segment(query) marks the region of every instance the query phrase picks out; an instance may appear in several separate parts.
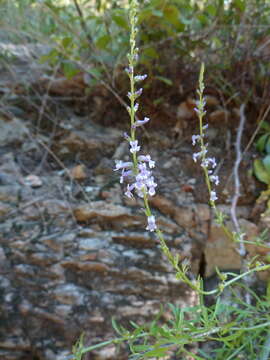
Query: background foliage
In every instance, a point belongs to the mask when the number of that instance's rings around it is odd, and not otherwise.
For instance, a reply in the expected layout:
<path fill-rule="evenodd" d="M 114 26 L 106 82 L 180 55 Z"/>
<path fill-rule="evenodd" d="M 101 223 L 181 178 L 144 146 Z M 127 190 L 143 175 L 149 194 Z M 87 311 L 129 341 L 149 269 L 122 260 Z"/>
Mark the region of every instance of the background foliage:
<path fill-rule="evenodd" d="M 185 65 L 194 68 L 196 64 L 206 60 L 207 68 L 211 68 L 210 76 L 213 87 L 218 87 L 226 95 L 235 99 L 241 92 L 241 96 L 253 98 L 254 102 L 264 105 L 265 99 L 265 91 L 269 88 L 268 84 L 270 49 L 270 2 L 266 0 L 204 0 L 198 1 L 176 0 L 144 0 L 140 2 L 139 22 L 141 29 L 139 43 L 140 51 L 140 64 L 145 67 L 148 73 L 168 86 L 174 85 L 175 74 Z M 83 67 L 90 73 L 89 84 L 94 85 L 100 78 L 114 84 L 122 65 L 126 65 L 126 54 L 128 50 L 128 0 L 112 0 L 65 0 L 60 1 L 44 0 L 1 0 L 0 5 L 2 28 L 1 39 L 19 42 L 45 42 L 52 48 L 43 59 L 53 64 L 60 61 L 62 70 L 67 77 L 71 77 Z"/>

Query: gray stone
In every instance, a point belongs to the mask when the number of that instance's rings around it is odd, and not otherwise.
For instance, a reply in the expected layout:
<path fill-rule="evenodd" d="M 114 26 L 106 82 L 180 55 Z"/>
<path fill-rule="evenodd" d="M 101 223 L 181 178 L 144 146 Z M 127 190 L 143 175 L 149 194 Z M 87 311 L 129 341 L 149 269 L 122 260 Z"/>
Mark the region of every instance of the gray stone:
<path fill-rule="evenodd" d="M 53 297 L 59 302 L 63 304 L 70 305 L 83 305 L 84 301 L 85 289 L 79 286 L 72 284 L 64 284 L 56 287 L 52 292 Z"/>
<path fill-rule="evenodd" d="M 11 121 L 4 121 L 4 120 L 0 118 L 0 142 L 1 146 L 7 146 L 7 145 L 22 143 L 27 135 L 29 135 L 29 131 L 25 125 L 21 120 L 15 118 Z"/>
<path fill-rule="evenodd" d="M 86 239 L 79 239 L 78 243 L 78 247 L 80 250 L 89 251 L 97 250 L 105 247 L 107 242 L 98 238 L 88 238 Z"/>

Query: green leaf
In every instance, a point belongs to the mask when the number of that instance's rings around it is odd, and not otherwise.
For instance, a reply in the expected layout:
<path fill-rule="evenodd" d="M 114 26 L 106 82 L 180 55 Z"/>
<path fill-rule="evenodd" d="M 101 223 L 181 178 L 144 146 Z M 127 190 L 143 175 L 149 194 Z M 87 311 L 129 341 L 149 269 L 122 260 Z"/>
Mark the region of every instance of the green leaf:
<path fill-rule="evenodd" d="M 155 48 L 153 47 L 147 47 L 149 48 L 145 48 L 143 52 L 143 56 L 144 56 L 155 59 L 159 57 L 159 56 Z"/>
<path fill-rule="evenodd" d="M 242 12 L 244 11 L 246 6 L 245 1 L 246 0 L 234 0 L 234 1 L 233 5 Z"/>
<path fill-rule="evenodd" d="M 208 14 L 214 17 L 215 16 L 216 16 L 217 11 L 217 7 L 212 4 L 209 5 L 205 8 L 207 9 L 205 9 Z"/>
<path fill-rule="evenodd" d="M 68 62 L 64 62 L 62 66 L 63 66 L 63 71 L 66 78 L 69 79 L 73 78 L 75 75 L 79 73 L 79 69 L 73 64 Z"/>
<path fill-rule="evenodd" d="M 148 357 L 146 358 L 153 357 L 163 357 L 167 355 L 167 349 L 165 348 L 156 348 L 158 349 L 151 350 L 145 353 L 144 352 L 144 357 Z"/>
<path fill-rule="evenodd" d="M 270 154 L 270 133 L 269 136 L 265 146 L 265 150 L 267 154 Z"/>
<path fill-rule="evenodd" d="M 175 26 L 178 26 L 179 20 L 179 11 L 176 6 L 170 5 L 166 6 L 165 7 L 163 10 L 164 18 L 170 23 Z"/>
<path fill-rule="evenodd" d="M 92 68 L 88 70 L 88 73 L 93 76 L 93 77 L 97 79 L 101 78 L 102 74 L 102 72 L 97 68 Z"/>
<path fill-rule="evenodd" d="M 270 184 L 270 173 L 268 173 L 264 166 L 263 161 L 259 159 L 256 159 L 253 164 L 254 172 L 254 173 L 258 180 L 266 184 Z"/>
<path fill-rule="evenodd" d="M 124 330 L 121 325 L 118 325 L 113 317 L 111 321 L 112 323 L 112 325 L 114 329 L 118 335 L 122 335 L 124 331 Z"/>
<path fill-rule="evenodd" d="M 262 154 L 265 150 L 265 148 L 268 137 L 269 139 L 270 134 L 265 134 L 263 135 L 257 140 L 256 145 L 257 150 L 261 152 Z"/>
<path fill-rule="evenodd" d="M 260 129 L 263 129 L 269 132 L 270 132 L 270 124 L 268 122 L 264 121 L 263 121 L 260 126 Z"/>
<path fill-rule="evenodd" d="M 100 36 L 96 41 L 95 43 L 98 48 L 102 50 L 106 49 L 107 45 L 110 43 L 111 39 L 111 37 L 107 34 Z"/>
<path fill-rule="evenodd" d="M 203 24 L 203 26 L 208 24 L 209 20 L 209 18 L 204 14 L 199 14 L 197 17 L 197 18 L 201 24 L 202 26 Z"/>
<path fill-rule="evenodd" d="M 118 26 L 127 30 L 129 29 L 129 25 L 124 12 L 120 10 L 118 10 L 114 12 L 112 16 L 112 19 Z"/>
<path fill-rule="evenodd" d="M 165 83 L 166 85 L 171 86 L 173 85 L 173 83 L 171 79 L 161 76 L 155 76 L 155 78 Z"/>
<path fill-rule="evenodd" d="M 68 36 L 67 36 L 63 38 L 62 41 L 62 45 L 64 48 L 65 50 L 68 46 L 69 47 L 72 42 L 72 38 Z"/>
<path fill-rule="evenodd" d="M 264 157 L 263 162 L 263 164 L 266 170 L 269 175 L 270 178 L 270 155 L 266 155 L 268 156 Z"/>
<path fill-rule="evenodd" d="M 219 49 L 222 48 L 223 44 L 219 37 L 214 36 L 213 38 L 212 36 L 212 40 L 211 38 L 212 42 L 211 47 L 215 49 Z"/>

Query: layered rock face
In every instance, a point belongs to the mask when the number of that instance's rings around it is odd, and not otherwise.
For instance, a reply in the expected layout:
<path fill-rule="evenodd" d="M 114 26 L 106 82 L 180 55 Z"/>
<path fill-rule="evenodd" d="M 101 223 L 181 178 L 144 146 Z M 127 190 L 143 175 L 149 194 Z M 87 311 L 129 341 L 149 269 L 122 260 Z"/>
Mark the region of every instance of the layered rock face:
<path fill-rule="evenodd" d="M 84 331 L 87 345 L 95 343 L 114 336 L 111 324 L 112 316 L 125 325 L 131 320 L 139 322 L 145 321 L 159 311 L 160 305 L 170 302 L 183 306 L 192 303 L 194 297 L 191 291 L 175 279 L 174 274 L 163 255 L 155 238 L 145 230 L 145 220 L 138 203 L 129 201 L 128 205 L 123 203 L 119 184 L 115 183 L 105 190 L 101 190 L 98 199 L 86 201 L 67 200 L 62 197 L 56 178 L 52 181 L 51 176 L 43 176 L 43 185 L 36 190 L 21 183 L 24 177 L 18 178 L 19 169 L 12 155 L 8 155 L 0 169 L 9 179 L 9 184 L 1 184 L 0 189 L 2 216 L 0 247 L 1 328 L 0 333 L 0 359 L 5 360 L 38 359 L 43 360 L 68 359 L 72 345 Z M 158 214 L 158 222 L 170 247 L 183 258 L 189 258 L 194 274 L 198 273 L 200 261 L 210 230 L 214 235 L 209 237 L 208 254 L 208 275 L 214 270 L 209 263 L 220 254 L 219 264 L 213 263 L 222 267 L 222 242 L 213 246 L 215 228 L 211 227 L 210 210 L 206 204 L 186 204 L 182 206 L 164 196 L 158 195 L 152 201 L 153 210 Z M 120 359 L 113 347 L 95 353 L 97 359 Z M 235 268 L 235 257 L 225 256 L 224 261 L 227 268 Z M 65 185 L 64 179 L 60 186 Z"/>
<path fill-rule="evenodd" d="M 125 326 L 131 320 L 141 323 L 153 317 L 160 309 L 160 304 L 173 303 L 180 306 L 191 305 L 195 302 L 192 291 L 175 279 L 174 273 L 162 253 L 154 235 L 146 231 L 146 223 L 141 203 L 123 197 L 119 180 L 113 171 L 114 159 L 125 159 L 128 148 L 120 130 L 100 126 L 90 121 L 89 117 L 81 118 L 69 115 L 58 121 L 52 141 L 51 134 L 33 137 L 33 122 L 15 118 L 7 120 L 0 118 L 0 276 L 0 360 L 68 360 L 73 345 L 83 332 L 86 346 L 115 336 L 111 324 L 112 316 Z M 208 196 L 201 172 L 192 161 L 192 149 L 189 138 L 179 145 L 178 139 L 172 141 L 173 133 L 151 132 L 151 140 L 144 150 L 158 163 L 154 173 L 158 183 L 158 195 L 151 200 L 151 205 L 168 245 L 183 259 L 189 259 L 194 277 L 198 274 L 210 276 L 216 265 L 225 270 L 239 268 L 241 262 L 237 253 L 224 239 L 214 224 L 208 204 Z M 250 205 L 254 200 L 254 190 L 246 180 L 243 184 L 242 207 L 238 208 L 240 217 L 250 219 Z M 119 354 L 113 346 L 90 355 L 89 359 L 114 359 L 127 358 L 125 348 Z M 219 143 L 213 151 L 218 160 L 223 154 Z M 224 168 L 222 187 L 229 171 Z M 22 116 L 25 120 L 29 116 L 24 112 Z M 145 144 L 150 140 L 145 136 Z M 227 203 L 223 195 L 222 203 Z"/>
<path fill-rule="evenodd" d="M 154 235 L 145 230 L 146 222 L 139 202 L 123 198 L 121 187 L 112 170 L 114 162 L 108 158 L 122 151 L 122 139 L 112 128 L 104 150 L 104 137 L 90 131 L 88 137 L 68 134 L 62 140 L 63 145 L 55 150 L 56 156 L 62 157 L 63 147 L 67 147 L 65 154 L 80 153 L 85 157 L 90 147 L 89 164 L 41 172 L 38 176 L 24 171 L 23 162 L 27 161 L 19 152 L 23 143 L 23 136 L 13 152 L 8 138 L 0 164 L 0 206 L 1 220 L 0 257 L 0 294 L 1 298 L 0 355 L 1 360 L 20 360 L 24 359 L 53 360 L 68 359 L 72 346 L 81 334 L 85 332 L 85 343 L 89 345 L 114 336 L 111 324 L 112 316 L 125 325 L 131 320 L 141 322 L 150 318 L 160 310 L 160 305 L 170 302 L 181 305 L 193 302 L 191 291 L 175 279 L 173 271 L 162 254 Z M 210 213 L 207 205 L 194 205 L 190 200 L 190 194 L 183 194 L 178 185 L 175 194 L 179 197 L 173 201 L 161 195 L 153 198 L 152 205 L 169 246 L 183 258 L 190 258 L 193 269 L 197 271 L 203 243 L 207 235 Z M 98 351 L 90 357 L 120 359 L 114 348 Z M 167 182 L 166 187 L 176 186 Z M 114 144 L 112 139 L 118 136 Z"/>

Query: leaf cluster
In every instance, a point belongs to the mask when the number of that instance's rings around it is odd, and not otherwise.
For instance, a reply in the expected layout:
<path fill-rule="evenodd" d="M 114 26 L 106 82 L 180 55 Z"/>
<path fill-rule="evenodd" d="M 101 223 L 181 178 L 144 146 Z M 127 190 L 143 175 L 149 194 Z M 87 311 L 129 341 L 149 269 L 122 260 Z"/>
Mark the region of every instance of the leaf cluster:
<path fill-rule="evenodd" d="M 129 329 L 121 326 L 114 319 L 112 324 L 119 337 L 109 343 L 119 344 L 128 342 L 131 353 L 129 360 L 139 360 L 151 358 L 159 359 L 173 354 L 182 359 L 187 359 L 190 355 L 197 360 L 214 359 L 218 360 L 243 358 L 249 360 L 254 360 L 264 349 L 265 338 L 269 330 L 270 322 L 269 302 L 257 296 L 252 290 L 248 289 L 242 284 L 229 288 L 233 298 L 228 304 L 223 295 L 219 296 L 213 307 L 205 307 L 202 296 L 198 305 L 181 308 L 169 303 L 165 309 L 161 308 L 155 319 L 142 325 L 135 323 L 131 321 Z M 252 296 L 252 301 L 249 305 L 239 294 L 239 287 L 245 287 L 244 291 Z M 80 341 L 80 354 L 86 353 Z M 87 352 L 95 350 L 98 345 L 87 348 Z M 78 358 L 75 351 L 74 359 Z M 211 345 L 206 348 L 206 343 Z"/>

